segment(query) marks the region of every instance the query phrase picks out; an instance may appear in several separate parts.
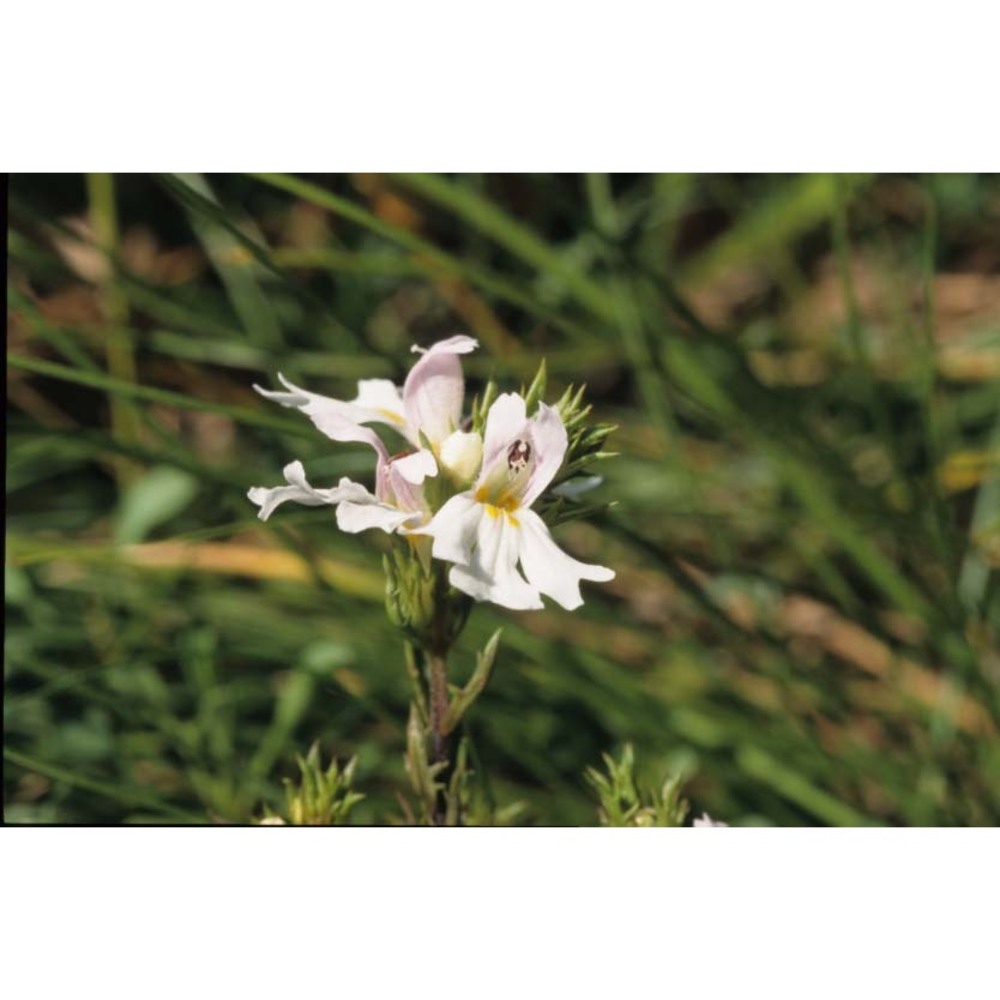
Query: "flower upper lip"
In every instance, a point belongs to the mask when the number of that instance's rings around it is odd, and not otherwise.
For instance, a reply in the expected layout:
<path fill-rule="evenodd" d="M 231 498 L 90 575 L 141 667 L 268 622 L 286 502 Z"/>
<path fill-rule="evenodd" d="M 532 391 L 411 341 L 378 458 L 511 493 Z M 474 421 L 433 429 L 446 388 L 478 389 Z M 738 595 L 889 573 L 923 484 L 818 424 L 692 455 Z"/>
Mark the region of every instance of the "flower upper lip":
<path fill-rule="evenodd" d="M 284 468 L 287 486 L 250 489 L 249 498 L 260 506 L 259 516 L 265 520 L 279 504 L 292 500 L 309 505 L 328 504 L 336 505 L 338 524 L 349 532 L 378 526 L 386 531 L 410 531 L 430 515 L 421 486 L 427 477 L 438 474 L 437 460 L 433 452 L 422 446 L 422 437 L 436 446 L 460 423 L 464 382 L 458 355 L 470 352 L 478 346 L 476 339 L 459 334 L 426 349 L 407 377 L 401 392 L 389 379 L 359 380 L 356 399 L 345 401 L 313 393 L 277 375 L 286 391 L 267 390 L 255 385 L 256 392 L 280 405 L 301 410 L 323 434 L 338 442 L 367 443 L 376 453 L 376 485 L 374 494 L 345 477 L 335 489 L 316 490 L 308 482 L 301 462 L 292 463 Z M 392 457 L 369 423 L 387 424 L 400 431 L 417 450 Z"/>
<path fill-rule="evenodd" d="M 433 536 L 432 556 L 455 563 L 448 577 L 452 585 L 478 599 L 485 599 L 512 609 L 541 609 L 541 594 L 546 594 L 571 611 L 582 603 L 579 580 L 607 581 L 615 575 L 607 567 L 585 564 L 570 557 L 556 545 L 543 521 L 530 507 L 551 482 L 565 457 L 569 439 L 558 410 L 540 403 L 537 415 L 528 419 L 524 399 L 515 393 L 500 395 L 489 410 L 484 435 L 484 457 L 480 474 L 472 488 L 451 498 L 419 532 Z"/>
<path fill-rule="evenodd" d="M 464 380 L 458 356 L 476 350 L 479 341 L 464 335 L 457 335 L 434 344 L 423 352 L 421 358 L 409 373 L 401 390 L 389 379 L 359 380 L 357 397 L 346 402 L 311 392 L 294 384 L 279 373 L 278 378 L 287 391 L 268 390 L 254 384 L 254 389 L 263 396 L 284 406 L 301 409 L 320 431 L 337 441 L 359 440 L 351 436 L 351 428 L 373 423 L 387 425 L 399 431 L 416 448 L 422 448 L 421 433 L 436 446 L 460 425 L 464 390 Z"/>

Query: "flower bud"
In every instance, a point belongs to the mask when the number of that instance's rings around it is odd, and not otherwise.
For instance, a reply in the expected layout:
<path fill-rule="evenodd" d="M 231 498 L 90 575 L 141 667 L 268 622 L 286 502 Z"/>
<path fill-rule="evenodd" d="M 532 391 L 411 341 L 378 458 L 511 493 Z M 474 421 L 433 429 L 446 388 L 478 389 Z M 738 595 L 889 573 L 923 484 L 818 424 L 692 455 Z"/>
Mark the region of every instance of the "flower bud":
<path fill-rule="evenodd" d="M 455 480 L 464 483 L 471 482 L 478 470 L 482 459 L 483 442 L 479 434 L 472 432 L 455 431 L 441 444 L 439 457 L 441 465 Z"/>

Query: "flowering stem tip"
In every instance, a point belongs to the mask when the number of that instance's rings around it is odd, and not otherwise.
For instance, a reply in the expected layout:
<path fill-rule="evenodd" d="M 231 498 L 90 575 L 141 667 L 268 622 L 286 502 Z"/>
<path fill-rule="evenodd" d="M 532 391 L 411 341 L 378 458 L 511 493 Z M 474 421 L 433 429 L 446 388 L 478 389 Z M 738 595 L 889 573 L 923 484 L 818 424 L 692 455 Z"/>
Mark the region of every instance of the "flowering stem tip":
<path fill-rule="evenodd" d="M 600 449 L 611 427 L 584 425 L 590 407 L 583 407 L 581 391 L 570 388 L 555 407 L 542 401 L 547 379 L 544 366 L 524 393 L 499 393 L 491 381 L 467 418 L 463 416 L 464 382 L 460 357 L 479 346 L 473 338 L 458 334 L 423 350 L 401 388 L 384 379 L 361 380 L 354 400 L 338 400 L 303 389 L 278 374 L 283 390 L 255 389 L 264 397 L 305 414 L 322 434 L 336 442 L 367 444 L 375 455 L 372 489 L 343 476 L 333 487 L 314 487 L 297 459 L 284 467 L 285 485 L 252 488 L 248 495 L 264 521 L 285 502 L 334 507 L 338 528 L 351 534 L 375 528 L 390 536 L 390 550 L 384 561 L 387 579 L 386 602 L 390 619 L 402 630 L 415 654 L 408 663 L 416 691 L 408 739 L 408 769 L 434 823 L 459 814 L 447 795 L 458 795 L 456 766 L 449 771 L 447 738 L 486 683 L 495 660 L 499 632 L 490 640 L 465 688 L 451 695 L 448 685 L 448 656 L 474 602 L 490 602 L 511 610 L 539 610 L 544 595 L 570 611 L 582 605 L 581 581 L 606 582 L 615 578 L 612 569 L 575 560 L 555 543 L 545 519 L 571 517 L 577 496 L 601 480 L 580 475 L 587 464 L 604 456 Z M 403 446 L 390 449 L 371 425 L 382 427 Z"/>

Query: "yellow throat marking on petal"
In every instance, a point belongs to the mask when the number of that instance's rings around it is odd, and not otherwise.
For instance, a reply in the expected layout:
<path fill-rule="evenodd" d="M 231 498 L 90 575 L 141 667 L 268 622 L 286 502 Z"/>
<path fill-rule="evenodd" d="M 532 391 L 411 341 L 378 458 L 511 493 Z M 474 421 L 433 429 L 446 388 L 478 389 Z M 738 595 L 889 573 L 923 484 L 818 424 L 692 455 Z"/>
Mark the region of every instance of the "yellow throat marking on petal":
<path fill-rule="evenodd" d="M 519 527 L 519 521 L 514 516 L 514 512 L 521 506 L 518 498 L 503 493 L 499 498 L 492 500 L 488 497 L 486 489 L 481 487 L 475 494 L 475 499 L 484 506 L 488 516 L 495 519 L 502 513 L 506 515 L 509 524 L 515 527 Z"/>
<path fill-rule="evenodd" d="M 390 410 L 383 408 L 376 408 L 376 412 L 383 416 L 392 422 L 398 425 L 405 425 L 405 419 L 398 414 Z"/>
<path fill-rule="evenodd" d="M 514 527 L 519 527 L 520 522 L 513 514 L 509 508 L 502 508 L 493 504 L 488 503 L 484 504 L 488 517 L 495 519 L 498 518 L 501 514 L 505 515 L 509 524 Z"/>
<path fill-rule="evenodd" d="M 505 491 L 501 492 L 499 496 L 491 496 L 490 492 L 486 486 L 481 486 L 474 494 L 475 501 L 487 506 L 501 509 L 510 512 L 517 510 L 520 506 L 520 500 L 509 492 Z"/>

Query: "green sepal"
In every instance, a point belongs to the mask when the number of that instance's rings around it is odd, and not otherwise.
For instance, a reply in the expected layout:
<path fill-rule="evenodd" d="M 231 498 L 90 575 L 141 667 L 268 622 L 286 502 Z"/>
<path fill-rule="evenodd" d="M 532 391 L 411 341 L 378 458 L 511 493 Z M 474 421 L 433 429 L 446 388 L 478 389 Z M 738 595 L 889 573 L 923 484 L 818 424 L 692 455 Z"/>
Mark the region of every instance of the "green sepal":
<path fill-rule="evenodd" d="M 404 648 L 406 669 L 414 691 L 414 701 L 413 706 L 418 714 L 421 726 L 425 729 L 429 726 L 429 708 L 424 690 L 421 667 L 418 658 L 421 654 L 418 647 L 407 641 Z"/>
<path fill-rule="evenodd" d="M 421 446 L 424 449 L 431 452 L 431 454 L 435 454 L 435 450 L 433 445 L 423 430 L 424 429 L 418 429 L 418 439 Z"/>
<path fill-rule="evenodd" d="M 545 393 L 547 382 L 547 370 L 546 361 L 543 356 L 536 374 L 527 390 L 521 389 L 525 400 L 526 413 L 530 416 L 535 412 Z"/>
<path fill-rule="evenodd" d="M 484 387 L 482 397 L 477 396 L 473 403 L 471 429 L 476 433 L 483 435 L 487 414 L 498 393 L 498 389 L 495 380 L 491 378 Z"/>
<path fill-rule="evenodd" d="M 605 513 L 619 505 L 619 501 L 616 500 L 586 505 L 567 503 L 563 502 L 563 498 L 558 498 L 558 502 L 544 509 L 541 516 L 550 527 L 558 526 L 572 521 Z"/>
<path fill-rule="evenodd" d="M 609 452 L 599 451 L 592 454 L 583 456 L 574 460 L 565 466 L 561 472 L 560 477 L 554 484 L 555 485 L 586 469 L 591 463 L 617 457 L 621 453 L 615 452 Z"/>
<path fill-rule="evenodd" d="M 400 586 L 394 558 L 387 553 L 383 558 L 383 566 L 386 577 L 385 599 L 387 614 L 392 624 L 398 627 L 405 627 L 407 623 L 401 604 Z"/>

